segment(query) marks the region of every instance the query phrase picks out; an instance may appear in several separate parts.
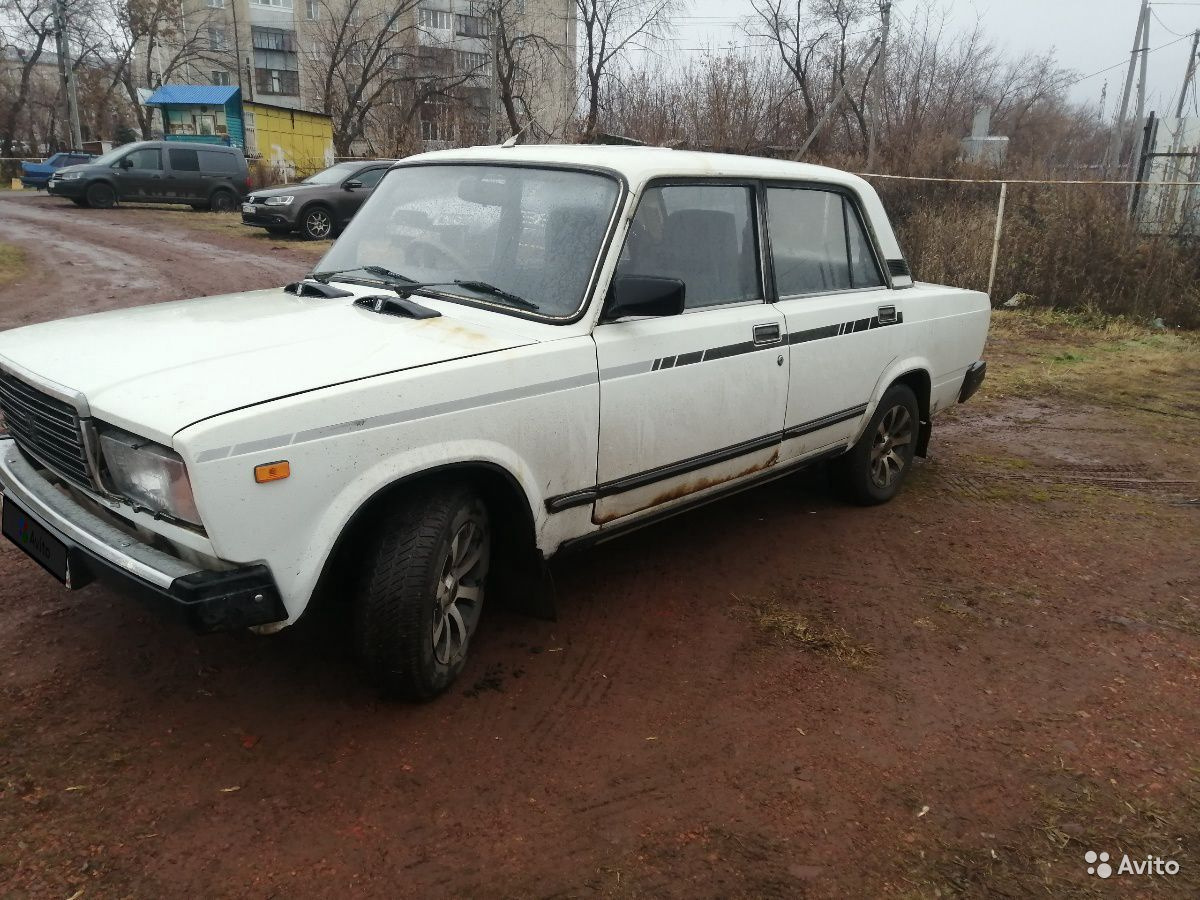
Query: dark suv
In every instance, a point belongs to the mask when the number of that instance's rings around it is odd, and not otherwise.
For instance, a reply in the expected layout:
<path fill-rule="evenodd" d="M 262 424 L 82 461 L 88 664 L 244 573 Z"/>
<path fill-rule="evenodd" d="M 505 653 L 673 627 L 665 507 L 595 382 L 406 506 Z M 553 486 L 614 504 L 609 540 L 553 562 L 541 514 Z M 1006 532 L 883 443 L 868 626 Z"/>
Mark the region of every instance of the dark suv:
<path fill-rule="evenodd" d="M 284 234 L 297 230 L 308 240 L 333 238 L 354 216 L 395 160 L 371 160 L 339 163 L 297 183 L 255 190 L 242 206 L 242 222 L 247 225 L 266 228 L 271 234 Z"/>
<path fill-rule="evenodd" d="M 233 211 L 249 186 L 248 166 L 241 149 L 221 145 L 162 141 L 148 141 L 126 144 L 86 164 L 65 167 L 54 173 L 47 185 L 50 195 L 66 197 L 81 206 L 108 208 L 121 201 L 189 204 L 196 210 Z"/>

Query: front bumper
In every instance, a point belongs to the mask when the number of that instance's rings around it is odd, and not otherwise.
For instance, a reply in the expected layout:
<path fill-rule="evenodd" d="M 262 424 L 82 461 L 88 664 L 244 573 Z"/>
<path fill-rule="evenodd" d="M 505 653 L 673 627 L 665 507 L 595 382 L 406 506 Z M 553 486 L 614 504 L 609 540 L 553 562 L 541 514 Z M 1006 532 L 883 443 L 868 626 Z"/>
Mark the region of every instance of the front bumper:
<path fill-rule="evenodd" d="M 46 189 L 50 176 L 46 175 L 41 176 L 22 176 L 20 180 L 23 187 L 29 189 Z"/>
<path fill-rule="evenodd" d="M 80 587 L 94 579 L 110 584 L 175 613 L 199 632 L 232 630 L 282 621 L 288 616 L 268 567 L 255 564 L 229 570 L 205 570 L 142 542 L 98 516 L 50 483 L 27 461 L 11 439 L 0 439 L 0 485 L 4 490 L 4 503 L 12 502 L 67 546 L 72 587 Z"/>
<path fill-rule="evenodd" d="M 49 194 L 56 196 L 60 196 L 72 198 L 84 196 L 86 185 L 86 180 L 81 178 L 65 181 L 51 177 L 46 186 Z"/>
<path fill-rule="evenodd" d="M 971 364 L 966 373 L 959 393 L 958 402 L 963 403 L 976 393 L 985 378 L 987 363 L 981 360 Z"/>
<path fill-rule="evenodd" d="M 294 227 L 294 204 L 290 206 L 269 207 L 261 205 L 253 205 L 254 212 L 247 212 L 243 209 L 241 216 L 243 225 L 262 227 Z"/>

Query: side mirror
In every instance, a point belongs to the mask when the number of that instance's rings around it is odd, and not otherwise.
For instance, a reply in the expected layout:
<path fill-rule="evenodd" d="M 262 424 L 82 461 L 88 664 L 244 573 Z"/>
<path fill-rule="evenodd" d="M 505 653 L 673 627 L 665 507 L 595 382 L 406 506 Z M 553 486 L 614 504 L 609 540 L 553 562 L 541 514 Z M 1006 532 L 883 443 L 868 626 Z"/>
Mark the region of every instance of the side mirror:
<path fill-rule="evenodd" d="M 343 183 L 343 188 L 346 190 L 351 190 L 361 188 L 363 187 L 363 183 L 361 180 L 353 179 Z"/>
<path fill-rule="evenodd" d="M 669 316 L 681 314 L 684 310 L 686 289 L 684 282 L 680 279 L 635 275 L 615 277 L 611 287 L 602 321 L 611 321 L 630 316 Z"/>
<path fill-rule="evenodd" d="M 119 163 L 119 167 L 123 169 L 129 169 L 133 168 L 134 163 L 131 157 L 127 156 L 121 159 Z"/>

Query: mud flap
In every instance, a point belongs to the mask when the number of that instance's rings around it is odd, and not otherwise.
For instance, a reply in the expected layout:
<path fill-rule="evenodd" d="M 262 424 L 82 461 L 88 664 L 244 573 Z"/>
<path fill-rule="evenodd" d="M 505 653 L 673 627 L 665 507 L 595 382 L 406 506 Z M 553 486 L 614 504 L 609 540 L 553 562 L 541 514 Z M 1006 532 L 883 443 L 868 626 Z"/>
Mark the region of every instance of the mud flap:
<path fill-rule="evenodd" d="M 516 614 L 552 622 L 557 621 L 557 593 L 553 575 L 549 566 L 539 552 L 527 565 L 511 567 L 505 571 L 496 572 L 497 578 L 492 588 L 497 605 Z"/>

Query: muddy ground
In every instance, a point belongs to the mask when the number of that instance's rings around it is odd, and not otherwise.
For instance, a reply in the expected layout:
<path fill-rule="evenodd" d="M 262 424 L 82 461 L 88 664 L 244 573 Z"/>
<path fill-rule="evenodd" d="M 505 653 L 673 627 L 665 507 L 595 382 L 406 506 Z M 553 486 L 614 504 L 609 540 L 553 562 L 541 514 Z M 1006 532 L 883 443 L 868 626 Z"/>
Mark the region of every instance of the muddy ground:
<path fill-rule="evenodd" d="M 818 471 L 782 481 L 621 540 L 557 567 L 561 604 L 556 624 L 491 612 L 460 685 L 423 707 L 381 702 L 360 682 L 346 647 L 327 633 L 194 637 L 133 602 L 98 587 L 67 595 L 9 544 L 0 547 L 0 897 L 688 896 L 1196 896 L 1200 889 L 1200 472 L 1200 344 L 1188 337 L 1056 316 L 998 315 L 990 348 L 991 374 L 980 396 L 939 423 L 928 459 L 892 504 L 864 511 L 839 503 Z M 240 232 L 235 218 L 159 209 L 81 210 L 50 198 L 0 198 L 0 242 L 25 247 L 29 270 L 0 292 L 0 327 L 76 312 L 281 283 L 306 271 L 321 249 Z M 1086 850 L 1178 861 L 1179 875 L 1098 877 L 1087 873 Z"/>

